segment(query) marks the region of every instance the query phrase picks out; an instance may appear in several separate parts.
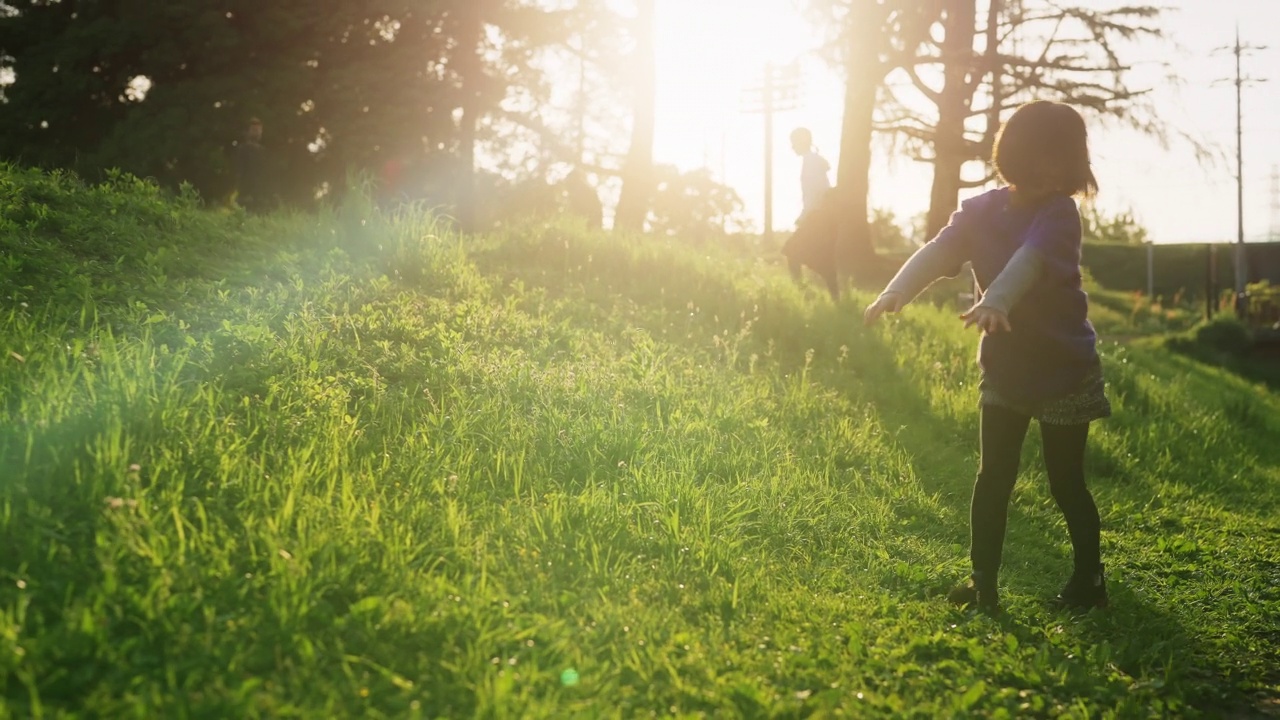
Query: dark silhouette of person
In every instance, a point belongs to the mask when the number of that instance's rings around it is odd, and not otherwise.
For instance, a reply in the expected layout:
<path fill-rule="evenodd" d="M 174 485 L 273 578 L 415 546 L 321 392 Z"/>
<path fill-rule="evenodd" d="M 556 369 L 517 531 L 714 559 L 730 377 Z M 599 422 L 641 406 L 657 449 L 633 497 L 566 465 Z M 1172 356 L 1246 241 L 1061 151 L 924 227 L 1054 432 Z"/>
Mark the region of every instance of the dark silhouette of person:
<path fill-rule="evenodd" d="M 830 165 L 818 152 L 814 144 L 811 130 L 801 127 L 792 131 L 790 138 L 792 147 L 795 153 L 802 158 L 801 183 L 803 208 L 801 218 L 814 210 L 831 188 L 829 177 Z"/>
<path fill-rule="evenodd" d="M 265 158 L 261 141 L 263 133 L 263 122 L 255 117 L 250 119 L 245 136 L 237 146 L 237 203 L 251 213 L 259 213 L 267 209 L 268 192 L 265 175 Z"/>
<path fill-rule="evenodd" d="M 821 277 L 834 301 L 838 301 L 840 296 L 837 252 L 840 204 L 838 191 L 827 189 L 799 219 L 797 229 L 782 247 L 782 254 L 786 257 L 791 275 L 798 284 L 803 278 L 802 268 L 807 267 Z"/>

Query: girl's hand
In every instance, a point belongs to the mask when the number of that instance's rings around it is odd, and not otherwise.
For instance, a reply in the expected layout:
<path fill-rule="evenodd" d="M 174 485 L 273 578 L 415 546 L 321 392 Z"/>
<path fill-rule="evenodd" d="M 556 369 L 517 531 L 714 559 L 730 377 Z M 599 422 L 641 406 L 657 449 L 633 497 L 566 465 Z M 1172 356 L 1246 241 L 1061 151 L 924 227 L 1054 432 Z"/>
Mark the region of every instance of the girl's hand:
<path fill-rule="evenodd" d="M 879 298 L 864 310 L 864 325 L 870 327 L 885 313 L 898 313 L 906 303 L 900 293 L 883 293 Z"/>
<path fill-rule="evenodd" d="M 975 325 L 986 334 L 995 334 L 1000 331 L 1011 332 L 1011 328 L 1008 318 L 1004 312 L 992 308 L 980 306 L 975 306 L 960 317 L 965 321 L 965 329 Z"/>

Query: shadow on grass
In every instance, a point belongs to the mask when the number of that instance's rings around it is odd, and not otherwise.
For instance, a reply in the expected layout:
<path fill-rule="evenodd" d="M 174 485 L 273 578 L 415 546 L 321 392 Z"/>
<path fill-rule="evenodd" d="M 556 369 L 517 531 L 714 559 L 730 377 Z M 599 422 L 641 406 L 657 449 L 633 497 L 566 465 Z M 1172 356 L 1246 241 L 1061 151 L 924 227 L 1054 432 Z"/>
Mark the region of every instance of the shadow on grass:
<path fill-rule="evenodd" d="M 1064 525 L 1055 508 L 1042 513 L 1020 501 L 1015 490 L 1005 545 L 1003 577 L 1008 610 L 1000 625 L 1025 645 L 1046 648 L 1046 630 L 1066 637 L 1051 642 L 1051 655 L 1065 661 L 1078 655 L 1112 665 L 1137 686 L 1157 691 L 1164 687 L 1179 687 L 1185 699 L 1201 709 L 1252 708 L 1254 699 L 1240 687 L 1247 682 L 1232 660 L 1199 640 L 1165 601 L 1144 589 L 1141 572 L 1125 572 L 1130 559 L 1114 553 L 1108 560 L 1111 603 L 1109 610 L 1075 616 L 1053 609 L 1048 602 L 1070 571 L 1072 561 Z M 864 389 L 865 395 L 877 408 L 886 427 L 907 426 L 912 431 L 898 434 L 895 439 L 912 459 L 918 478 L 926 490 L 944 497 L 953 509 L 932 532 L 968 545 L 967 505 L 976 466 L 977 422 L 942 418 L 924 397 L 913 391 L 909 381 L 869 383 Z M 1129 517 L 1107 517 L 1105 509 L 1120 500 L 1143 499 L 1149 491 L 1144 482 L 1100 483 L 1090 482 L 1103 510 L 1104 550 L 1108 525 L 1124 533 Z M 1019 486 L 1025 489 L 1028 472 L 1035 472 L 1043 483 L 1039 433 L 1033 425 L 1024 449 Z M 891 352 L 878 338 L 868 335 L 862 339 L 883 378 L 896 369 Z M 928 581 L 897 581 L 895 586 L 914 595 L 941 595 L 943 588 Z M 1092 469 L 1101 464 L 1116 464 L 1120 461 L 1094 443 L 1090 448 Z M 956 446 L 957 435 L 963 436 L 968 447 Z M 1046 525 L 1045 514 L 1055 516 L 1052 528 Z M 1060 568 L 1060 573 L 1045 569 L 1047 565 Z"/>
<path fill-rule="evenodd" d="M 1280 444 L 1272 441 L 1280 427 L 1280 399 L 1249 384 L 1215 372 L 1197 360 L 1153 346 L 1133 363 L 1114 366 L 1108 374 L 1109 393 L 1123 401 L 1123 415 L 1116 418 L 1115 429 L 1131 452 L 1162 455 L 1167 472 L 1158 477 L 1152 472 L 1116 472 L 1120 484 L 1146 488 L 1146 495 L 1133 497 L 1142 504 L 1169 483 L 1224 509 L 1265 523 L 1274 522 L 1280 503 L 1267 473 L 1280 467 Z M 1159 421 L 1163 436 L 1184 438 L 1189 441 L 1153 446 L 1149 427 Z M 1132 458 L 1115 455 L 1102 460 L 1107 467 L 1119 468 L 1133 465 Z M 1179 383 L 1184 391 L 1175 398 L 1160 396 L 1160 386 Z M 1184 405 L 1189 398 L 1196 406 Z"/>
<path fill-rule="evenodd" d="M 607 306 L 618 293 L 637 303 L 686 312 L 708 337 L 723 330 L 720 318 L 753 317 L 756 321 L 749 342 L 754 350 L 773 349 L 779 373 L 799 372 L 809 350 L 818 358 L 836 358 L 844 345 L 857 360 L 852 369 L 818 361 L 808 372 L 809 379 L 857 404 L 873 407 L 926 493 L 942 499 L 947 508 L 941 513 L 902 508 L 906 533 L 917 533 L 958 551 L 954 567 L 925 551 L 898 547 L 878 578 L 880 586 L 899 597 L 932 598 L 957 577 L 938 577 L 950 567 L 964 568 L 968 536 L 968 501 L 976 468 L 977 412 L 947 418 L 933 406 L 909 368 L 899 367 L 894 350 L 875 334 L 860 330 L 860 305 L 855 297 L 809 305 L 764 285 L 745 294 L 731 276 L 652 254 L 596 244 L 577 252 L 554 240 L 539 252 L 539 242 L 516 248 L 527 253 L 528 263 L 514 262 L 506 253 L 499 264 L 492 255 L 477 257 L 477 263 L 510 279 Z M 1213 652 L 1191 632 L 1164 601 L 1143 591 L 1140 579 L 1130 580 L 1124 557 L 1110 557 L 1112 608 L 1080 618 L 1056 614 L 1031 596 L 1050 598 L 1072 567 L 1065 529 L 1059 519 L 1052 530 L 1044 526 L 1041 509 L 1015 490 L 1005 551 L 1005 587 L 1010 591 L 1005 629 L 1025 645 L 1047 654 L 1057 665 L 1078 666 L 1082 649 L 1092 668 L 1114 667 L 1136 686 L 1178 688 L 1178 696 L 1204 709 L 1252 705 L 1233 667 L 1233 653 Z M 1120 482 L 1092 483 L 1105 508 L 1127 502 L 1141 508 L 1153 489 L 1137 477 L 1118 477 L 1127 460 L 1115 449 L 1092 445 L 1091 473 L 1110 474 Z M 1039 464 L 1038 431 L 1032 431 L 1023 456 L 1023 474 Z M 1123 690 L 1123 682 L 1114 675 L 1094 680 Z M 941 623 L 954 617 L 938 598 Z M 1103 518 L 1104 529 L 1116 522 L 1123 529 L 1126 518 Z M 1046 563 L 1062 569 L 1058 572 L 1044 570 Z M 644 325 L 647 319 L 638 315 L 632 321 Z M 695 304 L 702 312 L 687 313 Z"/>

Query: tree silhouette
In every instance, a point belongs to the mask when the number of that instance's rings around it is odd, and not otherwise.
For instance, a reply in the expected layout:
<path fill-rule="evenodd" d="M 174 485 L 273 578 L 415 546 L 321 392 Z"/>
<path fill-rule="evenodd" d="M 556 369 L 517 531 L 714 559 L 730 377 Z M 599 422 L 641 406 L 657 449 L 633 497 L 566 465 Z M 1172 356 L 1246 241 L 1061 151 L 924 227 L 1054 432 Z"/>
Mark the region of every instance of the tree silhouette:
<path fill-rule="evenodd" d="M 69 167 L 92 177 L 106 168 L 118 168 L 171 185 L 189 181 L 208 198 L 230 192 L 232 147 L 252 115 L 264 120 L 264 154 L 270 159 L 272 184 L 280 198 L 295 205 L 312 202 L 318 193 L 343 187 L 348 170 L 376 171 L 390 160 L 402 161 L 436 205 L 456 204 L 464 218 L 474 209 L 469 177 L 478 145 L 501 140 L 485 128 L 496 119 L 526 118 L 545 94 L 545 76 L 532 60 L 566 31 L 565 12 L 518 0 L 293 0 L 169 0 L 161 4 L 130 2 L 81 3 L 10 0 L 11 12 L 0 12 L 1 65 L 11 66 L 15 82 L 5 88 L 6 103 L 0 117 L 0 158 L 44 166 Z M 523 107 L 503 107 L 518 93 L 534 99 Z M 130 87 L 138 77 L 150 84 L 143 94 Z"/>
<path fill-rule="evenodd" d="M 654 190 L 653 146 L 656 127 L 656 82 L 654 26 L 656 6 L 655 0 L 637 0 L 637 14 L 632 25 L 635 47 L 630 65 L 633 70 L 632 95 L 633 111 L 631 145 L 622 170 L 623 185 L 615 216 L 615 228 L 630 230 L 643 230 Z"/>
<path fill-rule="evenodd" d="M 990 169 L 967 179 L 961 172 L 972 161 L 989 162 L 1000 121 L 1020 105 L 1034 99 L 1060 100 L 1126 123 L 1163 140 L 1167 131 L 1146 99 L 1146 90 L 1129 86 L 1131 65 L 1123 59 L 1134 41 L 1164 37 L 1156 23 L 1162 11 L 1155 5 L 1132 4 L 1110 9 L 1096 9 L 1081 3 L 1041 0 L 987 0 L 981 9 L 977 0 L 939 0 L 941 11 L 910 62 L 903 62 L 887 87 L 889 91 L 877 130 L 893 133 L 915 158 L 933 164 L 934 171 L 926 229 L 930 237 L 945 224 L 957 205 L 959 190 L 991 181 Z M 932 108 L 925 114 L 916 109 L 923 103 Z"/>

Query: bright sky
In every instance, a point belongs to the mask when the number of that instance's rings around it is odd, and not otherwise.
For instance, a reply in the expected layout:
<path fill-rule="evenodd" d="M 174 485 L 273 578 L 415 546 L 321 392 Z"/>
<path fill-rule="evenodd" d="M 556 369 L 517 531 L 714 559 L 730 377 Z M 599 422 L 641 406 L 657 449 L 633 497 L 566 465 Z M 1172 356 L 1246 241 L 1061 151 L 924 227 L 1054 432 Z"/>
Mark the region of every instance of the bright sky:
<path fill-rule="evenodd" d="M 688 169 L 708 166 L 738 191 L 758 225 L 763 217 L 763 120 L 741 112 L 742 88 L 758 78 L 765 61 L 803 60 L 805 87 L 800 109 L 778 116 L 775 137 L 774 227 L 788 229 L 800 211 L 799 161 L 789 149 L 786 136 L 796 124 L 811 127 L 820 150 L 834 166 L 838 154 L 842 91 L 840 78 L 810 52 L 820 39 L 796 8 L 797 0 L 658 0 L 658 36 L 659 108 L 656 159 Z M 1245 43 L 1276 46 L 1245 58 L 1245 74 L 1264 78 L 1269 68 L 1280 67 L 1280 39 L 1267 29 L 1280 26 L 1280 0 L 1177 0 L 1163 23 L 1179 49 L 1155 45 L 1129 59 L 1144 64 L 1168 60 L 1177 73 L 1181 88 L 1157 74 L 1150 81 L 1160 116 L 1179 130 L 1215 147 L 1221 157 L 1215 164 L 1201 166 L 1189 144 L 1175 142 L 1167 149 L 1131 131 L 1092 124 L 1095 169 L 1103 188 L 1098 204 L 1106 211 L 1130 210 L 1147 226 L 1156 242 L 1234 241 L 1236 234 L 1235 139 L 1235 88 L 1214 81 L 1234 76 L 1234 59 L 1229 53 L 1213 54 L 1214 48 L 1232 44 L 1237 20 Z M 1280 72 L 1270 82 L 1246 87 L 1244 100 L 1245 220 L 1247 238 L 1261 239 L 1280 227 L 1280 218 L 1272 210 L 1272 171 L 1280 161 Z M 890 157 L 881 149 L 873 165 L 871 206 L 890 208 L 905 220 L 927 208 L 930 174 L 928 166 Z M 1098 6 L 1119 4 L 1092 0 Z"/>

